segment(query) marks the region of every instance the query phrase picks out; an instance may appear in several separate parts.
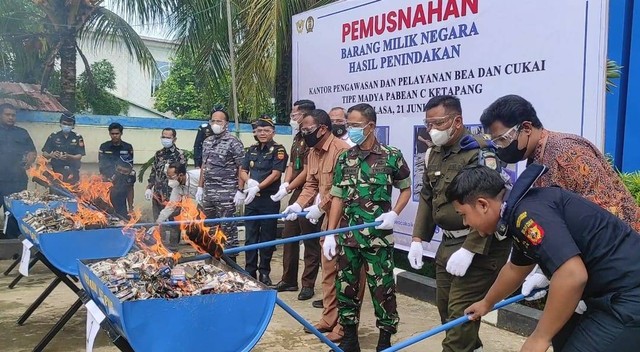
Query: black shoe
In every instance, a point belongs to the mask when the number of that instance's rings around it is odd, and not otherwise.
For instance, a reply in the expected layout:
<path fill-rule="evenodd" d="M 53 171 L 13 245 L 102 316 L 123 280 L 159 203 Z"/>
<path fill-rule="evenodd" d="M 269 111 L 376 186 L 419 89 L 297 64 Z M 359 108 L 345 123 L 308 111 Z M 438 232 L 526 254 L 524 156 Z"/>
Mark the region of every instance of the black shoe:
<path fill-rule="evenodd" d="M 357 329 L 357 325 L 348 325 L 343 327 L 344 331 L 344 335 L 341 342 L 338 346 L 343 352 L 361 352 L 358 339 Z M 334 352 L 331 349 L 330 352 Z"/>
<path fill-rule="evenodd" d="M 302 301 L 311 299 L 314 295 L 314 289 L 310 287 L 303 287 L 300 291 L 299 295 L 298 296 L 298 300 L 300 300 Z"/>
<path fill-rule="evenodd" d="M 324 308 L 323 304 L 323 300 L 316 300 L 312 302 L 312 306 L 315 308 L 319 308 L 320 309 Z"/>
<path fill-rule="evenodd" d="M 390 339 L 392 334 L 390 332 L 381 329 L 380 331 L 378 343 L 376 347 L 376 351 L 379 352 L 391 347 Z"/>
<path fill-rule="evenodd" d="M 269 276 L 270 275 L 264 275 L 260 274 L 260 276 L 259 281 L 265 285 L 272 288 L 273 284 Z"/>
<path fill-rule="evenodd" d="M 275 286 L 275 287 L 278 292 L 289 291 L 296 291 L 298 290 L 298 286 L 295 284 L 289 284 L 283 281 L 279 281 Z"/>

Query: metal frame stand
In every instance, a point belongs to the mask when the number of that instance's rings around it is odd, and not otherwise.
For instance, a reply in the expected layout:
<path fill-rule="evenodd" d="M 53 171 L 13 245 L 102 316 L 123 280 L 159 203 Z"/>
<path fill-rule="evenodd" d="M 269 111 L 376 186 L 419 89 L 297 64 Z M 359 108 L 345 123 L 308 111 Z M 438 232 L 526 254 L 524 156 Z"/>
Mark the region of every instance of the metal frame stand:
<path fill-rule="evenodd" d="M 13 269 L 20 263 L 21 259 L 21 255 L 19 254 L 18 253 L 16 257 L 15 255 L 15 259 L 13 263 L 5 270 L 3 274 L 4 276 L 8 276 Z"/>
<path fill-rule="evenodd" d="M 18 273 L 18 275 L 12 281 L 8 286 L 9 289 L 13 289 L 20 280 L 24 277 L 22 274 Z M 29 270 L 39 261 L 38 257 L 34 256 L 30 261 L 28 266 Z M 11 267 L 5 271 L 5 276 L 9 274 Z M 19 264 L 21 260 L 21 255 L 17 262 Z M 13 266 L 15 263 L 11 265 Z"/>

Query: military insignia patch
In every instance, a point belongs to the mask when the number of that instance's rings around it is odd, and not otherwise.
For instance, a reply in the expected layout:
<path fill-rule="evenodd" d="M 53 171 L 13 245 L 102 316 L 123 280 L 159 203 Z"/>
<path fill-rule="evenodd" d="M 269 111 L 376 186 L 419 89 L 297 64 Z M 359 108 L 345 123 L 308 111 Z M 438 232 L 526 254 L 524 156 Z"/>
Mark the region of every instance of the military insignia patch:
<path fill-rule="evenodd" d="M 496 170 L 498 165 L 496 159 L 492 157 L 489 157 L 485 159 L 485 166 L 486 166 L 492 169 Z"/>
<path fill-rule="evenodd" d="M 522 222 L 527 216 L 527 212 L 525 210 L 524 212 L 523 212 L 517 217 L 516 222 L 515 224 L 517 228 L 520 228 L 520 226 Z"/>
<path fill-rule="evenodd" d="M 524 235 L 529 242 L 534 245 L 538 245 L 541 243 L 544 236 L 544 231 L 542 227 L 534 221 L 530 219 L 521 230 Z"/>
<path fill-rule="evenodd" d="M 277 158 L 278 160 L 282 160 L 285 159 L 285 154 L 284 150 L 280 149 L 282 150 L 278 150 L 277 154 Z"/>

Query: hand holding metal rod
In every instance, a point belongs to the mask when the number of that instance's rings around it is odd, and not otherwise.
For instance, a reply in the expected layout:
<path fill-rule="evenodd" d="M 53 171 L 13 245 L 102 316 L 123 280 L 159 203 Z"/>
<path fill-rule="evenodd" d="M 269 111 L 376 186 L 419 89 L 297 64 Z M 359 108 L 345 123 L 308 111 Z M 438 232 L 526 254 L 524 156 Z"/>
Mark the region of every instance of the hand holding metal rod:
<path fill-rule="evenodd" d="M 342 233 L 350 231 L 363 229 L 365 228 L 374 227 L 381 224 L 380 220 L 375 222 L 341 228 L 302 235 L 270 241 L 226 249 L 222 252 L 225 254 L 234 254 L 245 251 L 253 250 L 289 243 L 297 242 L 303 240 L 313 239 L 333 234 Z M 209 254 L 205 254 L 187 258 L 180 263 L 207 259 L 211 257 Z"/>

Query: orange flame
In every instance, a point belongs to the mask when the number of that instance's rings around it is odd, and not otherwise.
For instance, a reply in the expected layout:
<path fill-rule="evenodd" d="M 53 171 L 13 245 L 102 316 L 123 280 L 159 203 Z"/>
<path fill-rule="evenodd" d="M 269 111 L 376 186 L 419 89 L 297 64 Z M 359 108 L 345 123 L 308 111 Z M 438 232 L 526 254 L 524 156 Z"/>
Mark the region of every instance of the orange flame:
<path fill-rule="evenodd" d="M 86 207 L 81 204 L 78 204 L 77 212 L 73 213 L 66 210 L 67 209 L 62 209 L 62 214 L 68 219 L 74 222 L 75 227 L 85 227 L 94 225 L 102 227 L 107 225 L 108 221 L 106 215 L 100 211 L 92 210 Z"/>
<path fill-rule="evenodd" d="M 185 222 L 180 224 L 182 238 L 200 253 L 208 253 L 217 258 L 221 257 L 226 241 L 226 237 L 218 225 L 215 230 L 205 225 L 203 221 L 207 218 L 190 198 L 185 198 L 177 205 L 180 209 L 180 213 L 175 218 L 176 221 Z"/>
<path fill-rule="evenodd" d="M 180 253 L 173 253 L 166 248 L 162 242 L 160 230 L 160 226 L 156 226 L 149 229 L 144 227 L 136 228 L 132 227 L 140 220 L 142 214 L 140 210 L 136 208 L 131 212 L 129 213 L 130 219 L 123 229 L 123 234 L 134 236 L 136 242 L 139 248 L 152 255 L 171 257 L 177 262 L 181 257 Z"/>
<path fill-rule="evenodd" d="M 88 202 L 93 203 L 100 200 L 110 207 L 112 207 L 112 204 L 110 200 L 110 194 L 112 186 L 112 183 L 103 181 L 101 176 L 95 175 L 88 176 L 82 175 L 79 183 L 74 187 L 75 189 L 74 193 L 82 200 Z"/>

